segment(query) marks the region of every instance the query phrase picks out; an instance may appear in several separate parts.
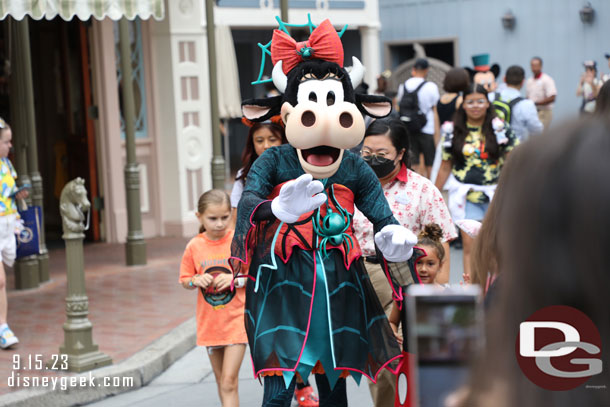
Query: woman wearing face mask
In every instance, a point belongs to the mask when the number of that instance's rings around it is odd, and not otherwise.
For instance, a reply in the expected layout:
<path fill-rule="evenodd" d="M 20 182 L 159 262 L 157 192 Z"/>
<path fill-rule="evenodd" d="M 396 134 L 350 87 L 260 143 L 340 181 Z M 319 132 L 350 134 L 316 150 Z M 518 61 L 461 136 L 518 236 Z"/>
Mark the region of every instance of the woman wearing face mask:
<path fill-rule="evenodd" d="M 493 105 L 489 102 L 486 88 L 475 83 L 469 86 L 464 95 L 464 101 L 455 114 L 453 123 L 445 123 L 441 129 L 443 146 L 442 161 L 436 181 L 436 186 L 442 188 L 450 175 L 454 176 L 446 187 L 449 191 L 449 205 L 454 222 L 464 219 L 482 221 L 495 190 L 501 170 L 509 153 L 518 143 L 518 139 L 502 120 L 496 117 Z M 462 231 L 464 272 L 470 276 L 470 253 L 472 245 L 472 238 Z"/>
<path fill-rule="evenodd" d="M 407 158 L 409 148 L 407 130 L 399 119 L 377 119 L 370 124 L 366 131 L 361 152 L 363 158 L 371 167 L 381 182 L 384 192 L 394 216 L 401 224 L 417 235 L 428 223 L 437 223 L 443 230 L 443 247 L 449 252 L 449 241 L 458 236 L 440 191 L 426 178 L 409 169 Z M 373 225 L 356 209 L 353 220 L 355 236 L 362 250 L 366 268 L 374 288 L 388 316 L 391 310 L 392 300 L 392 290 L 376 257 L 373 235 Z M 395 377 L 384 369 L 379 375 L 377 384 L 370 384 L 371 393 L 375 406 L 388 406 L 394 404 L 395 384 Z M 448 260 L 436 279 L 437 283 L 443 284 L 449 281 L 449 264 Z"/>

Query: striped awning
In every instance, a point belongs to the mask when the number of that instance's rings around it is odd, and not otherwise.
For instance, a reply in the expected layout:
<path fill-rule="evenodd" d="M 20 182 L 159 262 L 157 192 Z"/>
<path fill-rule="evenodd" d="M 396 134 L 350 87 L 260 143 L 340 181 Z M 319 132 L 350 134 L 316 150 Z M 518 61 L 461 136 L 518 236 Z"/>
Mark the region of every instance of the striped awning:
<path fill-rule="evenodd" d="M 58 16 L 67 21 L 75 17 L 84 21 L 93 17 L 99 20 L 106 18 L 118 20 L 126 16 L 130 21 L 136 18 L 147 19 L 152 17 L 158 21 L 164 18 L 164 0 L 0 0 L 0 19 L 4 19 L 9 15 L 18 20 L 22 20 L 24 16 L 28 15 L 34 19 L 39 20 L 43 18 L 50 20 Z"/>

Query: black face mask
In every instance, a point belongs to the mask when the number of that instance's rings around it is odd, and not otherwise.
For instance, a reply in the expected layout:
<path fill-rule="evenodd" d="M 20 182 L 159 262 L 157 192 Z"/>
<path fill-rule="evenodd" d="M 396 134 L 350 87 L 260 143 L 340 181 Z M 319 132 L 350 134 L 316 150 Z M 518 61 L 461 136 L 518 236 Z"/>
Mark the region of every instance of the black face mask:
<path fill-rule="evenodd" d="M 374 171 L 378 178 L 383 178 L 390 174 L 395 168 L 395 164 L 392 160 L 374 155 L 363 157 L 363 158 L 367 163 Z"/>

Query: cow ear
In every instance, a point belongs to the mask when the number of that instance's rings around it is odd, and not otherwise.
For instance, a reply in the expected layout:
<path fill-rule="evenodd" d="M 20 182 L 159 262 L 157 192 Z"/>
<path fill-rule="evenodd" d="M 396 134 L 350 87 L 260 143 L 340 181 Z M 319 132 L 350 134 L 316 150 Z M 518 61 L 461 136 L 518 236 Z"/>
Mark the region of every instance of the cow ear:
<path fill-rule="evenodd" d="M 382 118 L 387 116 L 391 113 L 392 107 L 391 100 L 383 96 L 363 94 L 356 94 L 356 103 L 360 111 L 365 114 L 375 118 Z"/>
<path fill-rule="evenodd" d="M 273 116 L 278 115 L 280 111 L 282 100 L 282 95 L 263 99 L 252 99 L 242 102 L 242 114 L 249 120 L 256 122 L 261 122 L 266 120 Z"/>

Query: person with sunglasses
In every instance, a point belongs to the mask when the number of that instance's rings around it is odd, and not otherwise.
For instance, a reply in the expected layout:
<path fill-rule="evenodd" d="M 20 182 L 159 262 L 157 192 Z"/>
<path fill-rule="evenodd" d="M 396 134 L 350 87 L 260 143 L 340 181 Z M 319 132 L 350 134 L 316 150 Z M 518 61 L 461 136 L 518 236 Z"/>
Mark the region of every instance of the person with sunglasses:
<path fill-rule="evenodd" d="M 513 131 L 500 119 L 496 116 L 493 104 L 488 101 L 487 89 L 476 83 L 469 86 L 463 97 L 463 102 L 454 115 L 454 121 L 445 123 L 441 129 L 443 146 L 442 161 L 435 184 L 440 190 L 444 186 L 449 192 L 449 206 L 454 222 L 465 219 L 482 221 L 493 195 L 504 163 L 509 153 L 519 142 Z M 473 239 L 462 231 L 464 272 L 470 275 L 470 253 Z"/>

